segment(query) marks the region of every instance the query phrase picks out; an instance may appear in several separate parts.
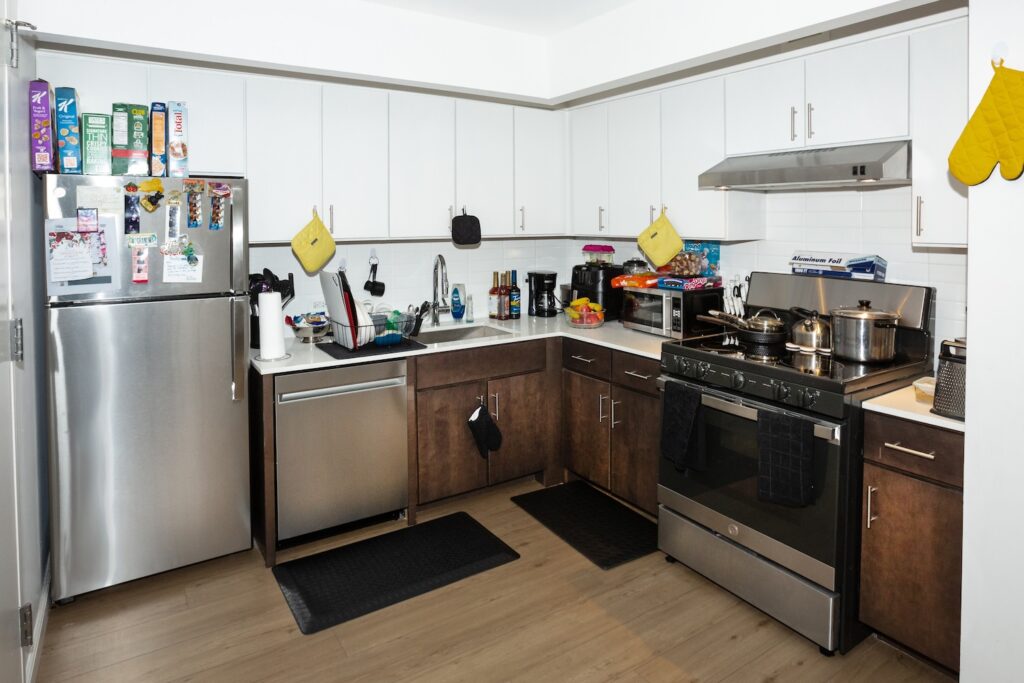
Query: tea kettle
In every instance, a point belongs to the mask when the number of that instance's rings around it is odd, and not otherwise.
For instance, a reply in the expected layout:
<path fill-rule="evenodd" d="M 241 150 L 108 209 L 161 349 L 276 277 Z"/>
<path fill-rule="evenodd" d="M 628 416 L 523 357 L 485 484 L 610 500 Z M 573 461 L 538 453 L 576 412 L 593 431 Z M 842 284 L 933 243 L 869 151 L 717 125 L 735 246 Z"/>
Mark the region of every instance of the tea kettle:
<path fill-rule="evenodd" d="M 793 306 L 789 311 L 801 319 L 794 323 L 791 329 L 792 342 L 798 346 L 824 350 L 831 348 L 831 329 L 830 324 L 821 318 L 819 312 L 815 310 L 809 310 Z"/>

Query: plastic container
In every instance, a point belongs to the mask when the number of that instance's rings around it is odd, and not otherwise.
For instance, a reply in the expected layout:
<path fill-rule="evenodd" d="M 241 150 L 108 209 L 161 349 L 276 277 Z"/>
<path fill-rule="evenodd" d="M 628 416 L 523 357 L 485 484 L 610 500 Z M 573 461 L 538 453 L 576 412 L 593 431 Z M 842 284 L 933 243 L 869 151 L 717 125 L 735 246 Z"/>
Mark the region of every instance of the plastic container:
<path fill-rule="evenodd" d="M 934 400 L 936 381 L 935 377 L 926 377 L 916 380 L 913 384 L 916 400 L 921 403 L 932 404 Z"/>
<path fill-rule="evenodd" d="M 583 246 L 582 251 L 585 263 L 589 264 L 596 263 L 614 263 L 615 250 L 611 245 L 591 244 Z"/>

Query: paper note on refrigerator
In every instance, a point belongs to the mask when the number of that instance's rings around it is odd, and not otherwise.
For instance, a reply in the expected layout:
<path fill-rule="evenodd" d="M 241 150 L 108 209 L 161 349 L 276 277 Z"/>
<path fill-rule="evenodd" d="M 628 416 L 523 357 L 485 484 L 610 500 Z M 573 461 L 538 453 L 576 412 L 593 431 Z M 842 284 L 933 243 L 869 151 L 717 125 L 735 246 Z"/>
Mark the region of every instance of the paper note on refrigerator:
<path fill-rule="evenodd" d="M 188 257 L 184 255 L 166 255 L 163 260 L 164 264 L 163 283 L 201 283 L 203 274 L 203 255 L 195 255 L 196 264 L 189 263 Z"/>
<path fill-rule="evenodd" d="M 48 250 L 50 265 L 50 280 L 56 282 L 66 282 L 87 279 L 93 277 L 93 257 L 92 250 L 82 234 L 75 232 L 56 231 L 48 233 Z"/>
<path fill-rule="evenodd" d="M 78 207 L 87 208 L 97 208 L 100 215 L 109 215 L 117 217 L 123 216 L 124 210 L 124 192 L 122 187 L 108 187 L 85 185 L 79 185 L 76 190 L 76 202 Z"/>

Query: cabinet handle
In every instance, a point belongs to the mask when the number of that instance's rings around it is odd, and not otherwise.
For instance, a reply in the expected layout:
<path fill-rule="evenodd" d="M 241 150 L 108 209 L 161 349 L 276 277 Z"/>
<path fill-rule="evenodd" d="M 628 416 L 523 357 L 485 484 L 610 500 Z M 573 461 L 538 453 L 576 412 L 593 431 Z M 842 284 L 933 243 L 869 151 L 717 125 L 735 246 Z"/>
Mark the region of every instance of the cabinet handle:
<path fill-rule="evenodd" d="M 525 206 L 521 206 L 520 208 L 521 218 L 521 222 L 520 227 L 521 231 L 525 231 Z"/>
<path fill-rule="evenodd" d="M 663 213 L 667 213 L 667 205 L 662 204 L 661 207 L 662 214 Z"/>
<path fill-rule="evenodd" d="M 617 401 L 611 400 L 611 428 L 614 429 L 617 424 L 621 424 L 623 421 L 616 421 L 615 416 L 615 406 L 621 404 L 621 401 Z"/>
<path fill-rule="evenodd" d="M 606 416 L 604 415 L 603 408 L 604 402 L 608 397 L 604 395 L 599 395 L 599 423 L 602 423 Z"/>
<path fill-rule="evenodd" d="M 626 370 L 628 371 L 624 371 L 624 374 L 643 380 L 650 380 L 652 376 L 650 375 L 646 375 L 630 370 Z"/>
<path fill-rule="evenodd" d="M 916 199 L 916 229 L 915 227 L 916 236 L 922 236 L 922 213 L 923 199 L 921 195 L 918 195 Z"/>
<path fill-rule="evenodd" d="M 479 395 L 476 397 L 480 406 L 486 406 L 485 399 L 484 395 Z"/>
<path fill-rule="evenodd" d="M 496 423 L 499 419 L 499 393 L 495 393 L 490 395 L 494 398 L 495 411 L 493 414 Z"/>
<path fill-rule="evenodd" d="M 650 205 L 649 210 L 649 224 L 653 223 L 654 221 L 655 206 L 654 205 Z"/>
<path fill-rule="evenodd" d="M 872 515 L 872 495 L 878 492 L 878 488 L 868 485 L 866 491 L 866 528 L 870 530 L 872 522 L 873 522 L 879 519 L 879 515 Z"/>
<path fill-rule="evenodd" d="M 809 139 L 814 136 L 813 123 L 813 113 L 814 109 L 812 104 L 809 101 L 807 104 L 807 138 Z"/>
<path fill-rule="evenodd" d="M 603 206 L 598 206 L 599 214 L 598 229 L 603 231 L 604 227 L 603 220 L 603 215 L 605 210 Z"/>
<path fill-rule="evenodd" d="M 893 450 L 929 460 L 935 460 L 935 451 L 931 451 L 927 453 L 902 446 L 900 442 L 890 443 L 888 442 L 884 442 L 884 446 Z"/>
<path fill-rule="evenodd" d="M 795 125 L 796 123 L 797 109 L 795 106 L 791 106 L 790 117 L 791 115 L 790 126 L 790 137 L 791 141 L 796 141 L 796 132 Z"/>
<path fill-rule="evenodd" d="M 594 362 L 595 358 L 587 358 L 580 356 L 576 355 L 572 355 L 571 358 L 575 360 L 589 364 Z"/>
<path fill-rule="evenodd" d="M 332 235 L 334 234 L 334 208 L 332 203 L 329 207 L 329 230 Z"/>

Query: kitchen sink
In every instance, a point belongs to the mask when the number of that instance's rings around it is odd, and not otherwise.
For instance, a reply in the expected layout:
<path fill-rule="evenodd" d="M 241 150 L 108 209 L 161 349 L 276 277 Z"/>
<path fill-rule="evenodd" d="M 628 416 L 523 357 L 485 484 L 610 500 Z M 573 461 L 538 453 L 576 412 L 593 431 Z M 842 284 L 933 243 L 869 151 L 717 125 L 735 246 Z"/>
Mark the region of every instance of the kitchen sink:
<path fill-rule="evenodd" d="M 509 335 L 511 332 L 487 326 L 468 326 L 462 327 L 427 328 L 421 330 L 419 334 L 415 339 L 425 344 L 438 343 Z"/>

